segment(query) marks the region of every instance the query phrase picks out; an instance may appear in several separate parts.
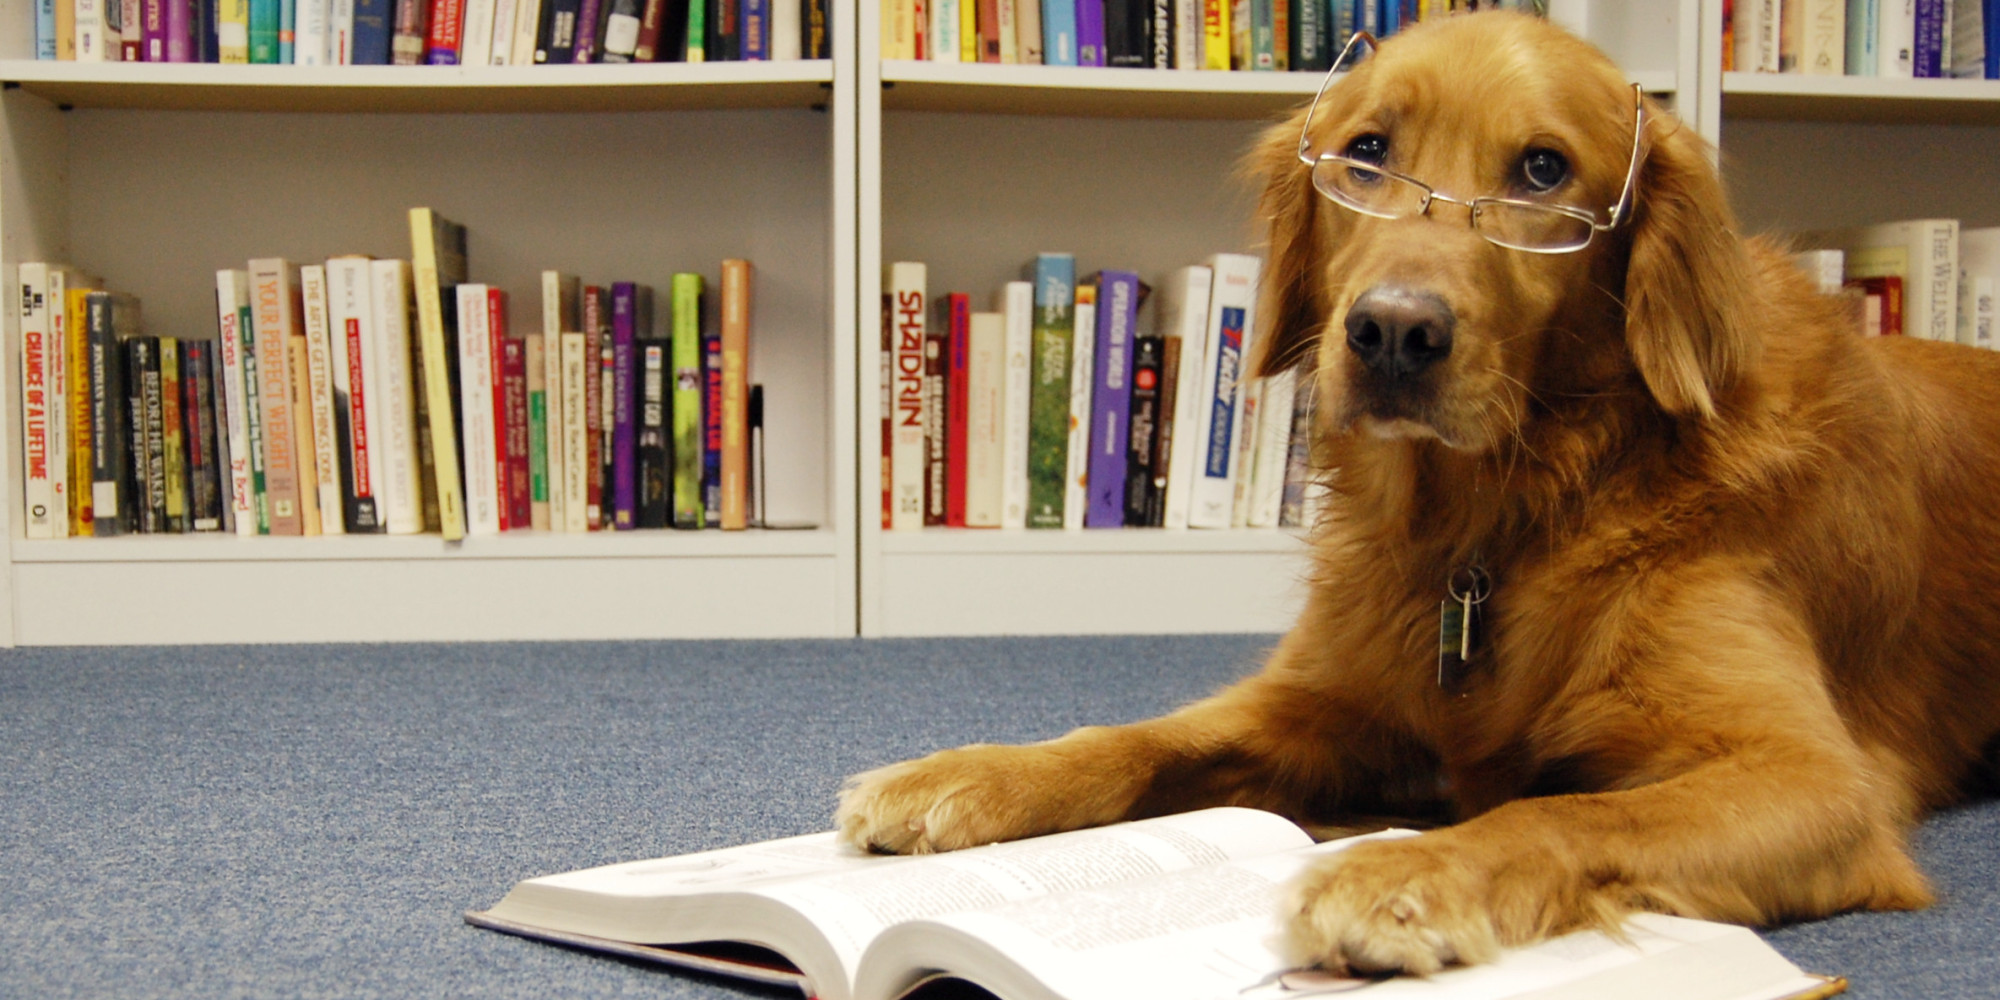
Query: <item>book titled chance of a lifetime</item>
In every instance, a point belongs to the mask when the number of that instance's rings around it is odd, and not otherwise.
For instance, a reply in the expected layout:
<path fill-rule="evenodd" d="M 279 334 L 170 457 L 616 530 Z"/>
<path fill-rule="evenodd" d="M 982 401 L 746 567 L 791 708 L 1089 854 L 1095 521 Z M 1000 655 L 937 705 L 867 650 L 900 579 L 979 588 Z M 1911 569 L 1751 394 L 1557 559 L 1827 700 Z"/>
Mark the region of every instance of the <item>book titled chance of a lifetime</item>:
<path fill-rule="evenodd" d="M 1312 862 L 1370 838 L 1416 836 L 1395 830 L 1320 844 L 1282 817 L 1249 809 L 1219 808 L 936 855 L 901 857 L 870 855 L 845 846 L 831 832 L 527 879 L 488 910 L 465 914 L 473 925 L 571 946 L 798 988 L 819 1000 L 888 1000 L 978 996 L 1015 1000 L 1260 1000 L 1355 993 L 1373 1000 L 1558 1000 L 1805 1000 L 1838 993 L 1845 981 L 1803 973 L 1747 928 L 1652 914 L 1634 915 L 1616 937 L 1589 930 L 1504 953 L 1494 962 L 1418 977 L 1351 979 L 1291 965 L 1274 949 L 1285 884 Z"/>

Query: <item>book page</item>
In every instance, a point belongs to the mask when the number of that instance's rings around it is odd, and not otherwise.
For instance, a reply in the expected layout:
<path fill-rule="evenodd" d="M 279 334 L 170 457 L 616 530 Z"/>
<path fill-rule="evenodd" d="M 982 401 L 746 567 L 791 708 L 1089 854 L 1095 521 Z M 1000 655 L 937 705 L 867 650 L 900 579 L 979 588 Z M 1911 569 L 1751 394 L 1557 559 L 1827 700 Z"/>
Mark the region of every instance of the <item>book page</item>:
<path fill-rule="evenodd" d="M 660 859 L 622 863 L 527 880 L 521 885 L 537 885 L 613 896 L 646 897 L 685 895 L 748 887 L 772 881 L 817 874 L 878 868 L 884 863 L 899 860 L 870 855 L 841 843 L 832 831 Z"/>

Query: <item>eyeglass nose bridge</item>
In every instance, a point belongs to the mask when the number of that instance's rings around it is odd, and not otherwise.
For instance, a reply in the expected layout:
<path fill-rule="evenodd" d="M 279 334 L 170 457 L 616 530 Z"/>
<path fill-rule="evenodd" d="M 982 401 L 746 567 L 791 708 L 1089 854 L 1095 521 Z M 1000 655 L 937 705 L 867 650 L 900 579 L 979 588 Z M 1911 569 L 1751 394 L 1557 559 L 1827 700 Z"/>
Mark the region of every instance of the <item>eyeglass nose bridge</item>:
<path fill-rule="evenodd" d="M 1435 220 L 1431 211 L 1432 205 L 1437 202 L 1443 202 L 1460 206 L 1468 210 L 1468 225 L 1477 229 L 1479 209 L 1476 204 L 1482 199 L 1459 199 L 1426 187 L 1425 195 L 1414 214 Z"/>

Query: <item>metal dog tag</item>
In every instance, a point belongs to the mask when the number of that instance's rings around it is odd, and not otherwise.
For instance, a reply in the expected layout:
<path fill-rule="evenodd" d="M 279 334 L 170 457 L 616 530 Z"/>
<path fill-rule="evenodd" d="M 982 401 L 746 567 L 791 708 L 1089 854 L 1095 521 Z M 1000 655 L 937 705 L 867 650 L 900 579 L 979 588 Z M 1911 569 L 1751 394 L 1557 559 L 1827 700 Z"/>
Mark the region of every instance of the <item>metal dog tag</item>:
<path fill-rule="evenodd" d="M 1482 605 L 1490 594 L 1491 580 L 1484 570 L 1475 566 L 1455 574 L 1449 585 L 1449 597 L 1440 603 L 1438 686 L 1445 694 L 1456 696 L 1463 693 L 1473 663 L 1481 649 L 1484 636 Z"/>

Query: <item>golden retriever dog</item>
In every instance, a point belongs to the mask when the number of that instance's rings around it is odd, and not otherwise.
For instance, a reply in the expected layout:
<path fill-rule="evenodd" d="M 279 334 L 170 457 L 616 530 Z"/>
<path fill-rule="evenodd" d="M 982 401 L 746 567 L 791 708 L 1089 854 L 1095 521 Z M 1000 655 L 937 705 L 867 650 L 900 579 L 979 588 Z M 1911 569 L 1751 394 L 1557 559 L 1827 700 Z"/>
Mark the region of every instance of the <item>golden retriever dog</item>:
<path fill-rule="evenodd" d="M 888 852 L 938 851 L 1213 805 L 1267 808 L 1321 830 L 1360 817 L 1405 816 L 1448 824 L 1415 839 L 1364 843 L 1306 872 L 1282 917 L 1294 957 L 1357 970 L 1425 973 L 1639 909 L 1758 925 L 1858 908 L 1921 908 L 1933 898 L 1906 845 L 1912 825 L 1989 774 L 2000 700 L 2000 355 L 1900 337 L 1863 339 L 1838 300 L 1818 294 L 1778 244 L 1741 237 L 1702 140 L 1636 92 L 1608 59 L 1565 31 L 1526 16 L 1493 12 L 1428 21 L 1384 43 L 1253 153 L 1270 240 L 1259 309 L 1261 373 L 1294 369 L 1317 396 L 1318 466 L 1330 472 L 1333 500 L 1313 534 L 1309 593 L 1301 617 L 1258 674 L 1168 716 L 1018 747 L 968 746 L 856 776 L 841 796 L 837 822 L 850 842 Z"/>

